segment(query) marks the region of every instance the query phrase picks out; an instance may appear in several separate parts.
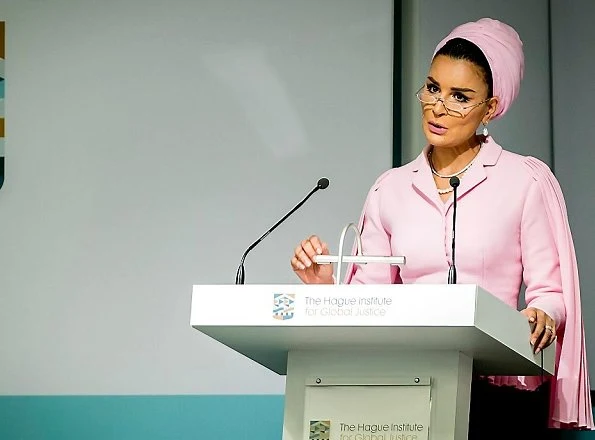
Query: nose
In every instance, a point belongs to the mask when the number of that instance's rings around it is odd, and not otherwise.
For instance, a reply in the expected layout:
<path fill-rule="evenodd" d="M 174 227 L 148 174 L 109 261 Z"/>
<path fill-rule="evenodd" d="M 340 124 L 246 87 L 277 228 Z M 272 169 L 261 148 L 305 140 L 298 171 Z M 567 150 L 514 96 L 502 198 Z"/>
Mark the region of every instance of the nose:
<path fill-rule="evenodd" d="M 437 98 L 432 108 L 433 113 L 437 116 L 444 115 L 442 114 L 447 114 L 447 111 L 444 102 L 445 101 L 441 98 Z"/>

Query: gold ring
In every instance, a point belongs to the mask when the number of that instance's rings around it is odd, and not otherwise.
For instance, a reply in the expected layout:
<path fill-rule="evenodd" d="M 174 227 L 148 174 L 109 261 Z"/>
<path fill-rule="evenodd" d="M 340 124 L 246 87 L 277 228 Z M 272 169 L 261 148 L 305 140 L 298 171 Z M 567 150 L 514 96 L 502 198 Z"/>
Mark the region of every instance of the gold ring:
<path fill-rule="evenodd" d="M 553 327 L 549 325 L 545 325 L 545 330 L 548 330 L 553 333 Z"/>

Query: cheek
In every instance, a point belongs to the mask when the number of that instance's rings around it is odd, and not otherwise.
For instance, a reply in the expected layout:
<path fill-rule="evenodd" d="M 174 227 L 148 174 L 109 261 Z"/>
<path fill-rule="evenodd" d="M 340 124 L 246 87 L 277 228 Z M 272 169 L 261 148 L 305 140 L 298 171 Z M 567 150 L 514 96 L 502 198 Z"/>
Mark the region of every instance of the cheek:
<path fill-rule="evenodd" d="M 465 131 L 467 131 L 471 133 L 476 133 L 477 129 L 481 122 L 481 119 L 477 117 L 468 117 L 464 122 L 464 126 Z"/>
<path fill-rule="evenodd" d="M 462 130 L 469 131 L 474 131 L 477 126 L 477 124 L 475 120 L 468 120 L 466 119 L 461 121 L 460 125 L 459 125 Z"/>

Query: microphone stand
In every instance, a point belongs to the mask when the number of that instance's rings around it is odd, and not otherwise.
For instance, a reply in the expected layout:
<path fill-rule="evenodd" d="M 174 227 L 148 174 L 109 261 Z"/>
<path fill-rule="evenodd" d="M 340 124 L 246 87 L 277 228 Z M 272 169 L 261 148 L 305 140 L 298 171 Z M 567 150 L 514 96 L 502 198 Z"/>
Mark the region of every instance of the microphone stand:
<path fill-rule="evenodd" d="M 237 285 L 244 284 L 245 274 L 244 264 L 247 254 L 263 240 L 284 221 L 299 208 L 316 192 L 321 189 L 326 189 L 329 185 L 329 180 L 326 178 L 321 178 L 313 189 L 293 208 L 270 228 L 257 240 L 249 246 L 242 256 L 240 264 L 237 270 L 235 284 Z"/>
<path fill-rule="evenodd" d="M 449 269 L 448 278 L 448 284 L 457 284 L 457 275 L 455 261 L 455 245 L 456 223 L 457 201 L 457 189 L 460 184 L 460 179 L 455 176 L 450 178 L 449 182 L 453 190 L 453 213 L 452 236 L 452 263 Z"/>

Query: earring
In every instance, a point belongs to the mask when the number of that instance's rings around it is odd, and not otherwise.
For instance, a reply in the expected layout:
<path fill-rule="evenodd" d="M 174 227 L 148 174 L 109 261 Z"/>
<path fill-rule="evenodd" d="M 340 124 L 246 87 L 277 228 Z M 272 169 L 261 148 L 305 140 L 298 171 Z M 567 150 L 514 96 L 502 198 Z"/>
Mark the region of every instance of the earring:
<path fill-rule="evenodd" d="M 489 134 L 487 126 L 487 123 L 482 122 L 482 123 L 484 126 L 483 131 L 482 133 L 484 137 L 488 137 Z"/>

